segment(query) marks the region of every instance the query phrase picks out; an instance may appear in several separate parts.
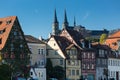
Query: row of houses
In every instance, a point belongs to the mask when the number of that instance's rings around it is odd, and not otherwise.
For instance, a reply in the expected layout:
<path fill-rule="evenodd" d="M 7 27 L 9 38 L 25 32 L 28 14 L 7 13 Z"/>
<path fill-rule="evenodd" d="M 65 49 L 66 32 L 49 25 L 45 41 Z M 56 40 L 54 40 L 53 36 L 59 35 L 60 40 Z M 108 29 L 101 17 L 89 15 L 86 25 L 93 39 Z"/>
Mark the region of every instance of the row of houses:
<path fill-rule="evenodd" d="M 46 63 L 49 58 L 52 62 L 53 66 L 61 66 L 65 70 L 65 74 L 64 78 L 68 79 L 69 80 L 79 80 L 82 78 L 90 80 L 97 80 L 114 78 L 116 80 L 120 80 L 120 52 L 119 43 L 120 45 L 120 35 L 119 37 L 120 31 L 114 32 L 116 33 L 109 35 L 104 44 L 97 43 L 93 43 L 89 40 L 85 39 L 85 36 L 79 31 L 73 27 L 69 26 L 66 15 L 66 11 L 65 14 L 65 20 L 63 25 L 63 29 L 58 33 L 57 34 L 55 29 L 57 29 L 58 23 L 55 11 L 55 16 L 53 28 L 53 33 L 47 41 L 41 40 L 30 35 L 24 35 L 24 33 L 21 28 L 20 24 L 17 17 L 16 16 L 12 16 L 3 18 L 0 18 L 0 64 L 7 64 L 11 65 L 12 68 L 16 68 L 14 74 L 13 72 L 13 76 L 17 76 L 17 73 L 21 74 L 25 74 L 22 70 L 21 72 L 21 67 L 24 66 L 30 67 L 30 77 L 35 79 L 42 80 L 46 80 L 47 75 L 46 74 Z"/>

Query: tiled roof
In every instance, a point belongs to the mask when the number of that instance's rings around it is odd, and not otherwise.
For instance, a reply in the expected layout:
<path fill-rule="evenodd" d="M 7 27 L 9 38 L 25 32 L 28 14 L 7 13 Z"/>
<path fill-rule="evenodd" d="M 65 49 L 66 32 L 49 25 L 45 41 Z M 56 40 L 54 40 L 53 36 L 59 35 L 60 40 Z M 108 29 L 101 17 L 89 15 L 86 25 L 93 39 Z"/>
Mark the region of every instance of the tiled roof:
<path fill-rule="evenodd" d="M 92 43 L 92 47 L 96 49 L 96 48 L 103 49 L 110 50 L 112 49 L 108 46 L 104 44 L 96 43 Z"/>
<path fill-rule="evenodd" d="M 111 38 L 109 39 L 114 38 L 120 38 L 120 30 L 118 31 L 117 31 L 111 35 L 110 34 L 108 38 Z"/>
<path fill-rule="evenodd" d="M 30 35 L 25 35 L 25 38 L 28 43 L 34 43 L 45 44 L 45 43 L 38 39 Z"/>
<path fill-rule="evenodd" d="M 81 47 L 81 43 L 80 40 L 83 39 L 83 35 L 81 35 L 81 33 L 75 30 L 67 29 L 66 29 L 68 33 L 69 33 L 72 38 L 76 43 L 78 45 Z"/>
<path fill-rule="evenodd" d="M 118 48 L 118 42 L 120 39 L 120 31 L 115 32 L 114 34 L 110 35 L 109 36 L 106 40 L 105 43 L 109 46 L 114 50 L 117 50 Z"/>
<path fill-rule="evenodd" d="M 2 50 L 7 40 L 11 30 L 13 26 L 14 22 L 15 21 L 17 17 L 15 16 L 8 16 L 10 17 L 0 18 L 0 50 Z"/>
<path fill-rule="evenodd" d="M 64 56 L 68 57 L 68 56 L 65 51 L 67 47 L 69 47 L 72 43 L 66 38 L 62 36 L 53 36 L 59 46 L 59 47 L 62 51 L 64 54 Z"/>

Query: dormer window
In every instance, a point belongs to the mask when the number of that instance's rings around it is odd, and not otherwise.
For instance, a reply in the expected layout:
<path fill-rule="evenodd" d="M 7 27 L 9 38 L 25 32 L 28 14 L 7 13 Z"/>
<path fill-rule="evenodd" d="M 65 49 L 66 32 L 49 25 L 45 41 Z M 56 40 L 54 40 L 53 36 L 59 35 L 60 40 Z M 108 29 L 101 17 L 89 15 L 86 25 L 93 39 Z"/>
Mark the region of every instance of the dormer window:
<path fill-rule="evenodd" d="M 2 23 L 2 21 L 0 21 L 0 26 Z"/>
<path fill-rule="evenodd" d="M 4 33 L 6 30 L 7 29 L 2 29 L 4 30 L 0 30 L 0 34 Z"/>
<path fill-rule="evenodd" d="M 12 21 L 11 20 L 7 20 L 6 23 L 7 25 L 11 23 Z"/>
<path fill-rule="evenodd" d="M 2 38 L 0 38 L 0 44 L 2 44 Z"/>
<path fill-rule="evenodd" d="M 116 46 L 118 44 L 115 42 L 111 44 L 114 46 Z"/>
<path fill-rule="evenodd" d="M 15 30 L 14 33 L 15 37 L 17 34 L 17 32 Z"/>

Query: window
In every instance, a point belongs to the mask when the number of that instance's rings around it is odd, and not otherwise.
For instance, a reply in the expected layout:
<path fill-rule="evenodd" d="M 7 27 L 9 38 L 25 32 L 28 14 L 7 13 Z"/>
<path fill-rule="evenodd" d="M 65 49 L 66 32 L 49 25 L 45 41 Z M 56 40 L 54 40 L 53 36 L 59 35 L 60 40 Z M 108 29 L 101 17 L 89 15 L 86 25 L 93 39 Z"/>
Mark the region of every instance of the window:
<path fill-rule="evenodd" d="M 75 75 L 75 70 L 72 70 L 72 75 Z"/>
<path fill-rule="evenodd" d="M 76 75 L 79 75 L 79 70 L 76 70 Z"/>
<path fill-rule="evenodd" d="M 10 47 L 11 45 L 11 51 L 15 50 L 14 49 L 14 45 L 11 43 Z"/>
<path fill-rule="evenodd" d="M 90 64 L 87 64 L 87 69 L 90 69 Z"/>
<path fill-rule="evenodd" d="M 95 54 L 93 52 L 92 54 L 92 59 L 94 59 L 95 58 Z"/>
<path fill-rule="evenodd" d="M 41 49 L 41 53 L 43 56 L 44 52 L 44 49 Z"/>
<path fill-rule="evenodd" d="M 108 65 L 110 65 L 110 60 L 108 60 Z"/>
<path fill-rule="evenodd" d="M 38 54 L 39 54 L 43 55 L 44 53 L 44 49 L 38 49 Z"/>
<path fill-rule="evenodd" d="M 38 49 L 38 54 L 40 54 L 40 49 Z"/>
<path fill-rule="evenodd" d="M 84 68 L 82 69 L 85 69 L 86 65 L 84 63 L 82 67 Z"/>
<path fill-rule="evenodd" d="M 57 51 L 55 51 L 55 55 L 58 55 Z"/>
<path fill-rule="evenodd" d="M 33 72 L 30 72 L 30 75 L 33 75 Z"/>
<path fill-rule="evenodd" d="M 20 48 L 24 47 L 22 46 L 24 45 L 20 44 Z"/>
<path fill-rule="evenodd" d="M 93 65 L 95 64 L 92 64 L 92 68 L 93 70 L 95 66 Z"/>
<path fill-rule="evenodd" d="M 90 53 L 88 53 L 88 58 L 90 58 Z"/>
<path fill-rule="evenodd" d="M 63 60 L 61 58 L 60 63 L 60 65 L 63 65 Z"/>
<path fill-rule="evenodd" d="M 44 60 L 41 60 L 41 66 L 45 65 L 44 64 Z"/>
<path fill-rule="evenodd" d="M 68 60 L 68 65 L 70 65 L 70 60 Z"/>
<path fill-rule="evenodd" d="M 0 38 L 0 44 L 2 44 L 2 38 Z"/>
<path fill-rule="evenodd" d="M 10 24 L 12 21 L 11 20 L 7 20 L 6 23 L 6 24 Z"/>
<path fill-rule="evenodd" d="M 15 32 L 14 30 L 14 36 L 18 35 L 17 34 L 16 30 Z"/>
<path fill-rule="evenodd" d="M 100 59 L 97 59 L 97 64 L 100 64 Z"/>
<path fill-rule="evenodd" d="M 86 58 L 86 53 L 84 51 L 83 56 L 83 58 Z"/>
<path fill-rule="evenodd" d="M 2 23 L 2 21 L 0 21 L 0 26 Z"/>

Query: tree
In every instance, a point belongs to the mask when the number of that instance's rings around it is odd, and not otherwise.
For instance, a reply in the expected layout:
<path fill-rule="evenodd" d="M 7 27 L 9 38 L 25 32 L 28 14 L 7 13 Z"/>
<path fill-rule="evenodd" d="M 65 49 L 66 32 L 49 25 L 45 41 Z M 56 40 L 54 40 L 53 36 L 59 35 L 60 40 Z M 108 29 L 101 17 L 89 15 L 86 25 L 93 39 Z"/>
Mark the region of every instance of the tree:
<path fill-rule="evenodd" d="M 102 34 L 100 37 L 100 44 L 103 44 L 104 43 L 106 38 L 107 38 L 107 34 Z"/>
<path fill-rule="evenodd" d="M 53 77 L 58 79 L 59 80 L 63 80 L 65 73 L 65 71 L 63 67 L 59 66 L 55 66 L 53 69 L 53 74 L 54 76 Z"/>
<path fill-rule="evenodd" d="M 53 76 L 52 73 L 53 75 L 52 71 L 53 73 L 53 67 L 52 62 L 49 57 L 47 60 L 46 68 L 47 72 L 46 70 L 47 74 L 47 80 L 50 78 L 54 77 Z"/>
<path fill-rule="evenodd" d="M 85 39 L 92 42 L 99 42 L 99 39 L 90 37 L 86 37 Z"/>
<path fill-rule="evenodd" d="M 0 64 L 0 80 L 10 80 L 11 76 L 11 74 L 12 70 L 10 66 L 6 64 L 2 64 L 1 66 Z"/>

